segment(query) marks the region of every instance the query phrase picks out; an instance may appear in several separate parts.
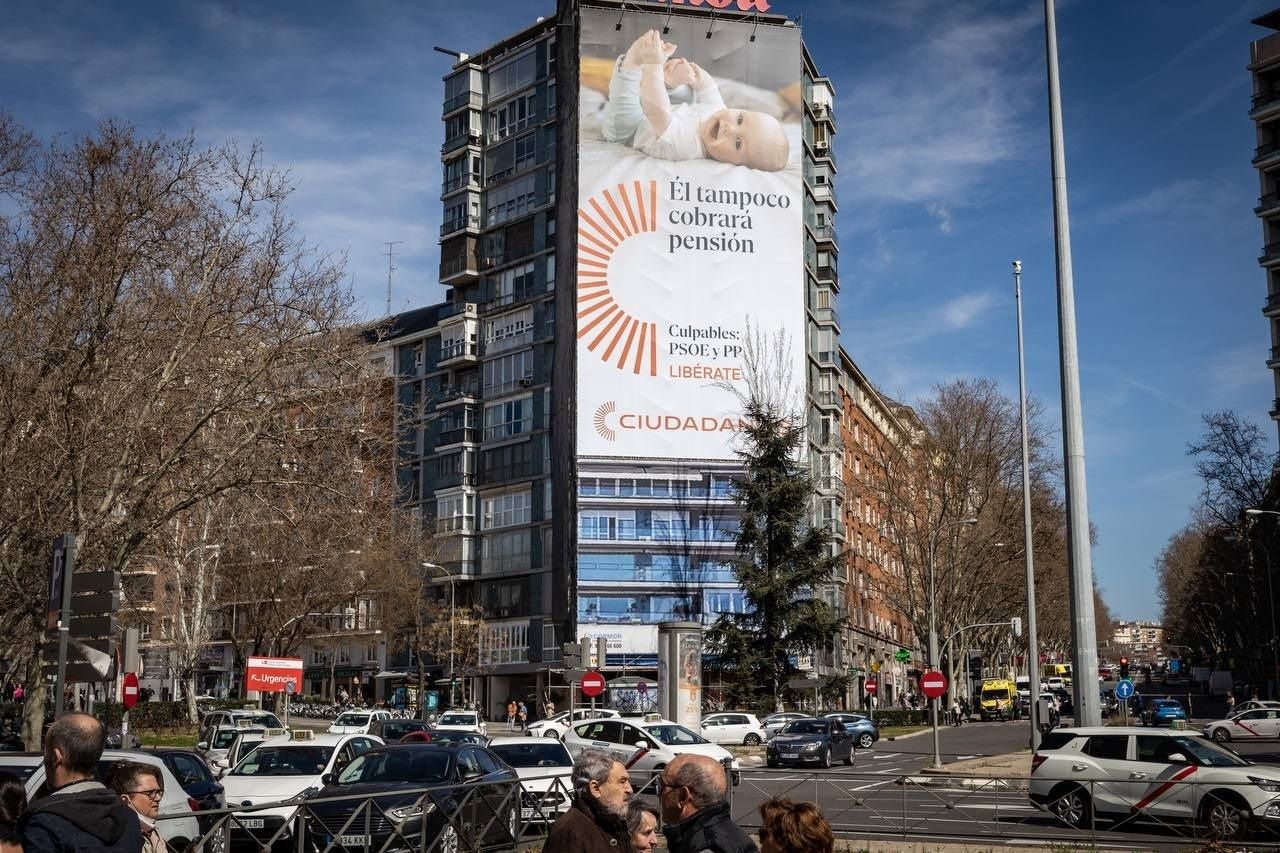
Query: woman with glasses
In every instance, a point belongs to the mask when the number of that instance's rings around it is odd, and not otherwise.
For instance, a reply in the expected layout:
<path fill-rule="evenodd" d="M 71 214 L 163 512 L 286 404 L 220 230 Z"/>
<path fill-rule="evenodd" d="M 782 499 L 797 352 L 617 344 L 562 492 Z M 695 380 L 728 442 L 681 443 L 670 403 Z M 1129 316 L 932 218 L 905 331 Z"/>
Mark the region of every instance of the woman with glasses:
<path fill-rule="evenodd" d="M 143 839 L 143 843 L 140 853 L 166 853 L 166 846 L 156 827 L 156 820 L 164 791 L 162 775 L 157 767 L 142 762 L 121 761 L 113 767 L 110 775 L 109 786 L 118 795 L 125 805 L 137 814 Z"/>

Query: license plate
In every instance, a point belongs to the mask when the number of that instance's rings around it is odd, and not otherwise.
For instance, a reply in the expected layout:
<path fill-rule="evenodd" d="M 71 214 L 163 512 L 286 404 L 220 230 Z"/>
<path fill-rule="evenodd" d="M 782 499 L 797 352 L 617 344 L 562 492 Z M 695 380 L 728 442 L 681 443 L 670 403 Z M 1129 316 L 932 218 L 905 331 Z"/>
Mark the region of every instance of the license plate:
<path fill-rule="evenodd" d="M 339 844 L 346 846 L 363 847 L 368 845 L 370 841 L 369 836 L 363 835 L 339 835 L 338 840 Z"/>
<path fill-rule="evenodd" d="M 242 819 L 237 822 L 237 825 L 246 829 L 260 829 L 264 828 L 264 820 L 261 818 L 248 818 L 246 819 Z"/>
<path fill-rule="evenodd" d="M 533 818 L 535 811 L 533 808 L 521 808 L 521 816 L 523 820 L 529 820 Z"/>
<path fill-rule="evenodd" d="M 798 753 L 781 753 L 780 757 L 784 759 L 794 759 L 798 758 Z"/>

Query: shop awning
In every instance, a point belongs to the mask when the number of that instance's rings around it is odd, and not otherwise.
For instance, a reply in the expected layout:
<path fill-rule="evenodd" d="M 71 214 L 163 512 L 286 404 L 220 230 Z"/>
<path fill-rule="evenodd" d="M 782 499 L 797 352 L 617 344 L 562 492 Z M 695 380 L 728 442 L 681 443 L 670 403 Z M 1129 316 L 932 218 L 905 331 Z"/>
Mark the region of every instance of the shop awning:
<path fill-rule="evenodd" d="M 376 679 L 392 679 L 407 678 L 412 677 L 410 673 L 402 671 L 390 671 L 384 670 L 372 676 Z"/>

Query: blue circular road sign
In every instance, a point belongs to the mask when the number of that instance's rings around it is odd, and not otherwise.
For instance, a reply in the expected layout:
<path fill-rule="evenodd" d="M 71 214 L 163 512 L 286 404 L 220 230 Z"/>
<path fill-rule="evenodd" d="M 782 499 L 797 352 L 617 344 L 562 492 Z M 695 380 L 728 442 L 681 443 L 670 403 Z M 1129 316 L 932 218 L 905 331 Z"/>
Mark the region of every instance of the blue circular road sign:
<path fill-rule="evenodd" d="M 1181 668 L 1181 661 L 1177 658 L 1171 658 L 1168 663 L 1168 668 L 1171 673 L 1178 673 Z"/>
<path fill-rule="evenodd" d="M 1116 684 L 1115 691 L 1116 697 L 1120 699 L 1127 699 L 1133 696 L 1135 692 L 1134 683 L 1128 679 L 1122 679 Z"/>

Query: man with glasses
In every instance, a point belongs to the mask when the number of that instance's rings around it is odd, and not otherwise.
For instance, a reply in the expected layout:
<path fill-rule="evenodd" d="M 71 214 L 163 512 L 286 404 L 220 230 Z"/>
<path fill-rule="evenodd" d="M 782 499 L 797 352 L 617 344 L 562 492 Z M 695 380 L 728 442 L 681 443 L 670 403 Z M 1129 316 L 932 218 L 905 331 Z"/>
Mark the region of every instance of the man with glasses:
<path fill-rule="evenodd" d="M 596 748 L 585 748 L 574 763 L 571 779 L 574 791 L 574 804 L 553 824 L 544 849 L 556 853 L 630 853 L 632 849 L 626 819 L 632 789 L 628 771 L 609 751 Z"/>
<path fill-rule="evenodd" d="M 97 767 L 105 745 L 106 734 L 102 724 L 90 715 L 70 712 L 55 721 L 45 737 L 43 761 L 49 794 L 31 804 L 19 823 L 25 853 L 140 853 L 143 844 L 138 817 L 110 790 L 95 779 Z"/>
<path fill-rule="evenodd" d="M 669 853 L 757 853 L 757 846 L 732 820 L 728 798 L 728 778 L 726 769 L 711 756 L 683 754 L 676 757 L 657 778 L 659 801 Z"/>
<path fill-rule="evenodd" d="M 142 853 L 165 853 L 166 845 L 156 827 L 156 820 L 164 793 L 164 783 L 160 770 L 155 766 L 139 762 L 121 761 L 112 768 L 109 786 L 126 806 L 136 813 L 143 837 Z"/>

